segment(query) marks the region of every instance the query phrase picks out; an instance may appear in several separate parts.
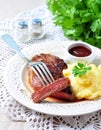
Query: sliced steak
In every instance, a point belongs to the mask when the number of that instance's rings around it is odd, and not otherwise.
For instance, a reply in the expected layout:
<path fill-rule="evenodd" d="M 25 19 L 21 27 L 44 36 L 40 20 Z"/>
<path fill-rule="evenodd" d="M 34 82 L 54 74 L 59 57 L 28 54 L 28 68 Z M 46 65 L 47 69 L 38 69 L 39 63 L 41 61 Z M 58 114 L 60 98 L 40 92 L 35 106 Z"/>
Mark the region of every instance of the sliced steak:
<path fill-rule="evenodd" d="M 55 93 L 56 92 L 58 92 L 64 89 L 68 86 L 70 86 L 70 80 L 67 78 L 60 78 L 58 79 L 51 84 L 47 85 L 49 86 L 44 87 L 37 91 L 32 94 L 32 98 L 33 102 L 37 103 L 42 101 L 49 96 Z"/>
<path fill-rule="evenodd" d="M 75 97 L 73 93 L 71 94 L 61 91 L 54 93 L 49 96 L 51 97 L 62 100 L 66 102 L 71 102 L 75 101 L 76 98 Z M 67 87 L 69 87 L 68 85 Z"/>

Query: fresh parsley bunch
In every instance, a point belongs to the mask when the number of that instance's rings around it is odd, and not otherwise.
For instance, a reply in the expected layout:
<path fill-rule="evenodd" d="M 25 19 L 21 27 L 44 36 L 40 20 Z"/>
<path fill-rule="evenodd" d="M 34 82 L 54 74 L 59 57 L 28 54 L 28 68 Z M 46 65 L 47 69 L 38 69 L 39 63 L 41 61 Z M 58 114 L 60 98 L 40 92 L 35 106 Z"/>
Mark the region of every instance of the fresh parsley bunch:
<path fill-rule="evenodd" d="M 96 47 L 101 48 L 101 0 L 47 0 L 47 4 L 50 11 L 53 13 L 54 17 L 54 21 L 55 25 L 61 26 L 64 32 L 64 35 L 70 39 L 79 40 L 81 40 L 89 43 Z"/>

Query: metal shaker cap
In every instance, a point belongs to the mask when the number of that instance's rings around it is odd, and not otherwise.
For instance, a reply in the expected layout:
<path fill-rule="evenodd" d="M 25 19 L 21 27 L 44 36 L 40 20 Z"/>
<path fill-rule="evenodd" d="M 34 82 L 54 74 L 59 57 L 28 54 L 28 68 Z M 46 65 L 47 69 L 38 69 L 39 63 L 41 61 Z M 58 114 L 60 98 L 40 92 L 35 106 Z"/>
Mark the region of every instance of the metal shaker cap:
<path fill-rule="evenodd" d="M 18 22 L 18 28 L 23 29 L 27 28 L 28 27 L 28 23 L 25 21 L 22 21 Z"/>
<path fill-rule="evenodd" d="M 32 24 L 35 25 L 40 25 L 41 27 L 42 23 L 42 20 L 38 18 L 35 18 L 32 20 Z"/>

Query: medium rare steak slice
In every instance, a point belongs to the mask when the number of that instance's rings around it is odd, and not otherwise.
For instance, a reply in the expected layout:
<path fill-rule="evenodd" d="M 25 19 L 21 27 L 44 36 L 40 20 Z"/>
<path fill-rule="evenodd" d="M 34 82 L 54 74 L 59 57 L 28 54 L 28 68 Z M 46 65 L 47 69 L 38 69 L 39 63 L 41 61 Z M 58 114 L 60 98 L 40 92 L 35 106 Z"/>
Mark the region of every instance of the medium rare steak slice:
<path fill-rule="evenodd" d="M 70 86 L 70 80 L 67 78 L 60 78 L 58 79 L 52 83 L 45 87 L 43 87 L 39 90 L 35 92 L 32 94 L 32 98 L 33 102 L 37 103 L 40 102 L 49 96 L 55 93 L 56 92 L 58 92 L 64 89 L 68 86 Z"/>

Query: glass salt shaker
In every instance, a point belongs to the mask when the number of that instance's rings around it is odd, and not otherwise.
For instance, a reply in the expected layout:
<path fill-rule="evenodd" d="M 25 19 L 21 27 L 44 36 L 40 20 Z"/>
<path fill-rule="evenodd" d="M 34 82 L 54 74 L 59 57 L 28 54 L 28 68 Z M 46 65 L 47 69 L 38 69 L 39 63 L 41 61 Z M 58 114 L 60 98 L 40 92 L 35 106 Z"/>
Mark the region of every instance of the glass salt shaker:
<path fill-rule="evenodd" d="M 34 39 L 38 39 L 42 38 L 44 34 L 43 33 L 42 24 L 42 20 L 38 18 L 34 18 L 32 21 L 31 28 L 31 38 Z"/>
<path fill-rule="evenodd" d="M 30 40 L 30 36 L 28 27 L 28 23 L 25 21 L 19 21 L 17 25 L 16 32 L 16 37 L 18 41 L 23 42 L 28 42 L 26 41 Z"/>

